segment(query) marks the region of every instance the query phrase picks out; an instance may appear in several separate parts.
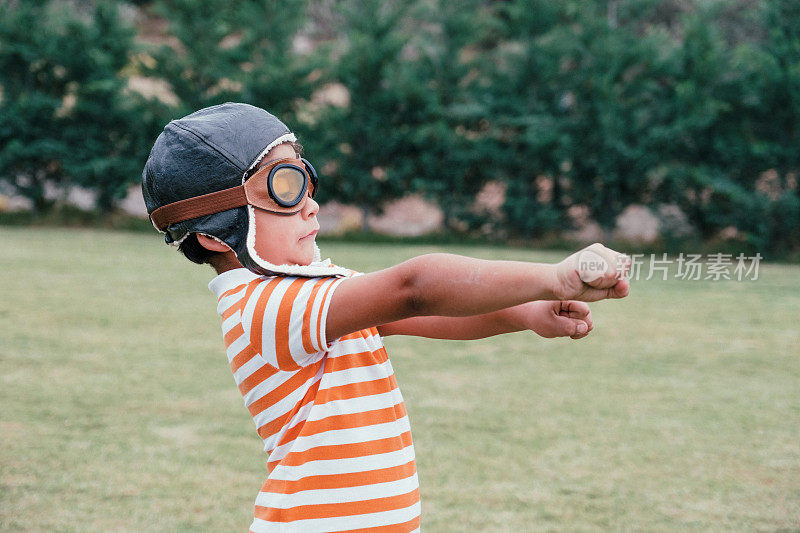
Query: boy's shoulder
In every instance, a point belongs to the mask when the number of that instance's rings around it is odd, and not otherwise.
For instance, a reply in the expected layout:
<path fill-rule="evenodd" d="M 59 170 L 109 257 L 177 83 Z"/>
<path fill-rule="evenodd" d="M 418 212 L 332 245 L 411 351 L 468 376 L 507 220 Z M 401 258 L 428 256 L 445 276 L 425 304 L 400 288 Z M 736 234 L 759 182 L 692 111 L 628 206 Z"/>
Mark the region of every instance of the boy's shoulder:
<path fill-rule="evenodd" d="M 266 314 L 275 318 L 309 312 L 313 306 L 315 314 L 327 311 L 328 305 L 335 289 L 342 280 L 362 274 L 354 271 L 348 271 L 346 275 L 339 275 L 308 277 L 283 275 L 273 276 L 260 275 L 243 268 L 226 271 L 212 279 L 208 286 L 218 301 L 217 312 L 225 318 L 229 316 L 237 310 L 241 310 L 243 322 L 249 322 L 248 318 L 255 314 L 262 317 Z"/>
<path fill-rule="evenodd" d="M 217 310 L 222 319 L 223 337 L 237 346 L 242 343 L 247 344 L 276 368 L 284 370 L 296 370 L 316 360 L 330 348 L 326 334 L 327 313 L 335 289 L 347 276 L 308 277 L 290 276 L 264 276 L 255 274 L 245 269 L 236 269 L 220 274 L 208 285 L 218 298 Z"/>

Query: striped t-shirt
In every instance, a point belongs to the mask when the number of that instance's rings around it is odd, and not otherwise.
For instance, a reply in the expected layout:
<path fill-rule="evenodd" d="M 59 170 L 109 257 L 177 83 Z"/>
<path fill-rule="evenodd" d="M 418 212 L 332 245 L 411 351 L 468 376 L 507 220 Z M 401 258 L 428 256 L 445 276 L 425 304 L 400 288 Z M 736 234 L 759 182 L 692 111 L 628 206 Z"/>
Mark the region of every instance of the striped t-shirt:
<path fill-rule="evenodd" d="M 325 337 L 325 324 L 331 297 L 342 278 L 260 277 L 243 268 L 218 275 L 208 286 L 218 296 L 224 341 L 231 369 L 268 455 L 268 476 L 255 500 L 255 517 L 249 529 L 254 532 L 293 531 L 413 531 L 419 528 L 420 508 L 414 449 L 406 410 L 381 338 L 374 327 L 330 341 Z"/>

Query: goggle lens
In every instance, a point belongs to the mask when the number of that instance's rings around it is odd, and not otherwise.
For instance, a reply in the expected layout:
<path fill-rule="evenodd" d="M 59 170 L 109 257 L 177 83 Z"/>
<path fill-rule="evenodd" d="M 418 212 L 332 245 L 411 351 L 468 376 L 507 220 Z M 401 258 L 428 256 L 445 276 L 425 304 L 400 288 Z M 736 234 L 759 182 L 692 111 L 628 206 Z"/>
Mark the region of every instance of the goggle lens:
<path fill-rule="evenodd" d="M 274 171 L 271 182 L 272 192 L 278 202 L 288 206 L 296 205 L 302 198 L 306 191 L 306 178 L 300 170 L 290 167 L 280 167 Z"/>

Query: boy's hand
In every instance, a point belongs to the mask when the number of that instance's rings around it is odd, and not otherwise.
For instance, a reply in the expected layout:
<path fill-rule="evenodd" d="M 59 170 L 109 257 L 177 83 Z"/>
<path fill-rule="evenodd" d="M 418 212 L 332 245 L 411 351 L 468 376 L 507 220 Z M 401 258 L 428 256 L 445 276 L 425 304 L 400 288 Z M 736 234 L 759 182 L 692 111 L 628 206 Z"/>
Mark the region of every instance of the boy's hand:
<path fill-rule="evenodd" d="M 508 309 L 517 316 L 513 317 L 522 329 L 532 330 L 539 335 L 546 338 L 567 337 L 578 339 L 585 337 L 593 328 L 592 314 L 587 303 L 576 301 L 535 301 Z"/>
<path fill-rule="evenodd" d="M 623 298 L 629 293 L 630 287 L 629 281 L 625 277 L 630 269 L 631 261 L 628 256 L 614 251 L 599 243 L 595 243 L 571 255 L 556 265 L 556 283 L 553 294 L 560 300 L 578 300 L 587 302 L 596 301 L 608 298 Z"/>

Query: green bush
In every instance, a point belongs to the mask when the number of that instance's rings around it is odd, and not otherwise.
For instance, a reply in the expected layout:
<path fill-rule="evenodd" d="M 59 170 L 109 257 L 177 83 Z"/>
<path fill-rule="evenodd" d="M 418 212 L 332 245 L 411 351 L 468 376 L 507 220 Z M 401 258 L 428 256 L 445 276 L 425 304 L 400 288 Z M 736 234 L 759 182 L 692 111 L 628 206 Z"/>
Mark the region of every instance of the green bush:
<path fill-rule="evenodd" d="M 152 104 L 127 91 L 127 79 L 123 72 L 128 65 L 134 37 L 134 30 L 121 21 L 116 3 L 98 1 L 85 19 L 64 4 L 38 0 L 29 2 L 0 3 L 0 85 L 3 91 L 0 103 L 0 183 L 31 200 L 38 212 L 48 208 L 44 184 L 84 186 L 96 192 L 99 208 L 108 210 L 125 194 L 129 185 L 136 182 L 154 132 L 157 114 Z"/>
<path fill-rule="evenodd" d="M 244 1 L 232 9 L 222 0 L 157 0 L 137 4 L 168 19 L 167 47 L 134 43 L 134 30 L 120 20 L 117 3 L 97 0 L 85 18 L 52 1 L 0 3 L 0 184 L 32 199 L 37 209 L 46 209 L 45 184 L 80 184 L 97 192 L 100 206 L 108 210 L 134 181 L 159 129 L 170 118 L 232 99 L 268 108 L 295 129 L 324 178 L 321 200 L 341 199 L 371 213 L 388 200 L 411 192 L 423 193 L 443 207 L 448 231 L 520 239 L 554 239 L 573 222 L 567 210 L 577 205 L 608 230 L 627 205 L 679 205 L 700 237 L 712 243 L 735 227 L 739 245 L 773 254 L 800 250 L 800 4 L 792 0 L 746 2 L 634 0 L 604 2 L 517 0 L 499 3 L 430 1 L 378 3 L 356 0 L 333 3 Z M 134 73 L 164 80 L 177 101 L 169 108 L 127 91 L 127 75 Z M 500 215 L 473 209 L 476 194 L 491 180 L 506 184 L 505 204 Z M 347 89 L 348 105 L 326 104 L 319 91 L 333 83 Z M 314 50 L 297 50 L 298 36 L 314 40 Z"/>

